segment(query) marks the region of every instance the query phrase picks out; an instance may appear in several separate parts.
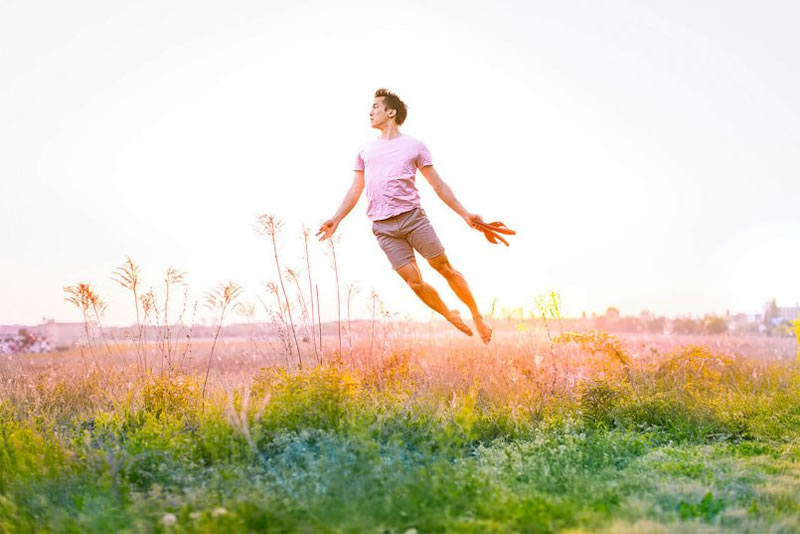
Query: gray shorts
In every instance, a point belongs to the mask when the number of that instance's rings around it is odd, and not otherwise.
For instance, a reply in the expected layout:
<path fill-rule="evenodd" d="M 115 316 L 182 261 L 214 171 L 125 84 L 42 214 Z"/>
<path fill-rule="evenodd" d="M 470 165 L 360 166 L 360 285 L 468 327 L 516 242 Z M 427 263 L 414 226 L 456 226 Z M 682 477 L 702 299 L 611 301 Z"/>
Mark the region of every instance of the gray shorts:
<path fill-rule="evenodd" d="M 425 258 L 430 259 L 443 253 L 444 249 L 424 211 L 420 206 L 411 210 L 383 220 L 373 221 L 372 230 L 384 252 L 395 270 L 415 260 L 414 248 Z"/>

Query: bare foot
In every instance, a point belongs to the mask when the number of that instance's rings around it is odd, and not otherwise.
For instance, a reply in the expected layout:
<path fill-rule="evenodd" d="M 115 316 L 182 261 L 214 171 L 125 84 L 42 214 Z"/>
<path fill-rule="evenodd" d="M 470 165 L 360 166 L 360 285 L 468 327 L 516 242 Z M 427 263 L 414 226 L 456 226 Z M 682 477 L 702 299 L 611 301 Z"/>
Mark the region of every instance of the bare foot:
<path fill-rule="evenodd" d="M 476 316 L 472 319 L 474 319 L 476 327 L 481 338 L 484 343 L 487 344 L 491 341 L 493 331 L 483 320 L 482 316 Z"/>
<path fill-rule="evenodd" d="M 461 319 L 459 311 L 455 309 L 450 310 L 450 316 L 446 319 L 458 329 L 464 333 L 469 336 L 473 335 L 472 331 L 466 323 Z"/>

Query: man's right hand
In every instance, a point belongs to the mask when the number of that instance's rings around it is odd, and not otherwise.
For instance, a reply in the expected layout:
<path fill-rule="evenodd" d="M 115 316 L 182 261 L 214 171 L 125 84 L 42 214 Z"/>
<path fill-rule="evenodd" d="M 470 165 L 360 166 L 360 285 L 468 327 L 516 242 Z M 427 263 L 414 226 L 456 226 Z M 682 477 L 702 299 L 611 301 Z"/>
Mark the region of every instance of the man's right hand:
<path fill-rule="evenodd" d="M 323 241 L 330 238 L 337 229 L 339 222 L 334 218 L 327 220 L 323 222 L 316 234 L 318 236 L 322 235 L 319 239 L 319 241 Z"/>

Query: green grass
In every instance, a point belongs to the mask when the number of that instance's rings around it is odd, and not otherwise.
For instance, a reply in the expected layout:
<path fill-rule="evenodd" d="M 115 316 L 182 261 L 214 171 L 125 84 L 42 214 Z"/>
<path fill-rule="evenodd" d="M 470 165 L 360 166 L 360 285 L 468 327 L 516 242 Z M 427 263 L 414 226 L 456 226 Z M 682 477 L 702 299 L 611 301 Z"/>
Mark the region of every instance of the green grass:
<path fill-rule="evenodd" d="M 8 398 L 0 402 L 0 532 L 599 532 L 800 532 L 800 372 L 796 366 L 766 369 L 770 379 L 754 380 L 748 362 L 721 359 L 712 366 L 708 353 L 695 348 L 659 366 L 588 382 L 571 394 L 554 394 L 536 410 L 524 409 L 519 397 L 490 395 L 478 382 L 447 397 L 426 391 L 409 368 L 376 376 L 326 367 L 295 373 L 268 369 L 230 397 L 218 392 L 203 402 L 198 381 L 150 379 L 139 393 L 112 404 L 93 404 L 79 395 L 88 385 L 60 383 L 58 396 L 41 389 L 36 404 Z M 59 398 L 79 404 L 72 412 Z"/>

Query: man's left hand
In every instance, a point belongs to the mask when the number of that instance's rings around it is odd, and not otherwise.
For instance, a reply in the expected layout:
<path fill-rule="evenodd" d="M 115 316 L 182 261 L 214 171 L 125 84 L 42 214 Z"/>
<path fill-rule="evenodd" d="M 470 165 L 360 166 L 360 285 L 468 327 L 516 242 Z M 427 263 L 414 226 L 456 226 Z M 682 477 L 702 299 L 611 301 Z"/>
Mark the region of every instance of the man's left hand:
<path fill-rule="evenodd" d="M 462 216 L 466 223 L 472 228 L 476 227 L 474 223 L 477 221 L 480 222 L 484 222 L 481 216 L 477 214 L 467 213 Z"/>

